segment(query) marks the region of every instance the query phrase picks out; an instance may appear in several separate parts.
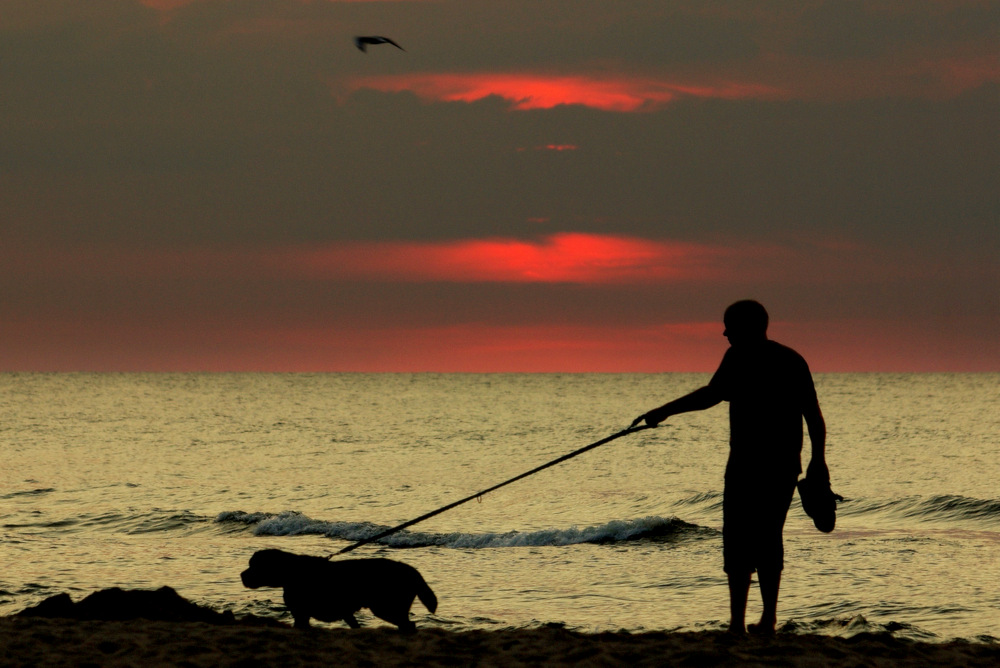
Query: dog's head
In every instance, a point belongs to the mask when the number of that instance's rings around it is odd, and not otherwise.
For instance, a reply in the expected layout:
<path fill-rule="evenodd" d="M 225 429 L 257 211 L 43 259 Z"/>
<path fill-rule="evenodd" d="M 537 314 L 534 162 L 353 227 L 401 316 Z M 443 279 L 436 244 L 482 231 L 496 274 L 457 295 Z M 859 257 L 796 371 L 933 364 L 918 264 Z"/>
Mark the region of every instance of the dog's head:
<path fill-rule="evenodd" d="M 249 567 L 241 573 L 241 579 L 245 587 L 256 589 L 262 587 L 283 587 L 288 580 L 294 577 L 295 569 L 293 562 L 297 555 L 275 549 L 266 549 L 254 553 L 249 560 Z"/>

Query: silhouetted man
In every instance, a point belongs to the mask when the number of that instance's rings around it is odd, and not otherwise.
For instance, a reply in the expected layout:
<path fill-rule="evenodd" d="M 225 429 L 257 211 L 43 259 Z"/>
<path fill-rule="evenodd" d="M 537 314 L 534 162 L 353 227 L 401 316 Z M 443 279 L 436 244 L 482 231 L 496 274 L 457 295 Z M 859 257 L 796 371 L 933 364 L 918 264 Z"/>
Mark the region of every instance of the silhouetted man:
<path fill-rule="evenodd" d="M 807 362 L 795 351 L 767 338 L 768 313 L 759 302 L 747 300 L 734 303 L 724 312 L 725 333 L 731 345 L 708 385 L 636 418 L 653 427 L 675 414 L 706 409 L 728 400 L 730 407 L 730 452 L 725 474 L 723 513 L 723 557 L 729 585 L 731 613 L 730 632 L 771 634 L 775 631 L 777 603 L 783 562 L 782 530 L 801 468 L 802 420 L 804 416 L 813 448 L 807 478 L 829 481 L 825 455 L 826 429 Z M 745 626 L 745 613 L 752 572 L 757 571 L 764 609 L 759 624 Z"/>

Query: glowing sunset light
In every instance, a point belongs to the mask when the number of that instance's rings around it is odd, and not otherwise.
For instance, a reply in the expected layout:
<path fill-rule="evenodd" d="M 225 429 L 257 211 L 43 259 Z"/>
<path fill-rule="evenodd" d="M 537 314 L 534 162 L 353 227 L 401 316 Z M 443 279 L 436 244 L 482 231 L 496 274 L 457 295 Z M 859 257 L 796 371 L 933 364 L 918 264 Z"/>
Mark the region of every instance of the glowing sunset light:
<path fill-rule="evenodd" d="M 603 78 L 580 75 L 554 76 L 536 74 L 427 73 L 408 75 L 390 75 L 355 79 L 349 84 L 352 89 L 372 89 L 384 92 L 410 91 L 425 99 L 472 102 L 495 95 L 509 101 L 514 110 L 547 109 L 562 105 L 581 105 L 605 111 L 627 112 L 655 110 L 682 96 L 734 99 L 777 96 L 778 90 L 761 85 L 728 83 L 718 85 L 692 86 L 653 79 L 635 77 Z"/>
<path fill-rule="evenodd" d="M 291 251 L 283 262 L 313 277 L 330 278 L 353 276 L 376 280 L 539 283 L 624 283 L 712 277 L 711 261 L 730 252 L 724 249 L 687 243 L 652 241 L 634 238 L 575 233 L 562 233 L 531 241 L 512 239 L 461 240 L 438 243 L 401 242 L 341 244 L 320 250 Z"/>

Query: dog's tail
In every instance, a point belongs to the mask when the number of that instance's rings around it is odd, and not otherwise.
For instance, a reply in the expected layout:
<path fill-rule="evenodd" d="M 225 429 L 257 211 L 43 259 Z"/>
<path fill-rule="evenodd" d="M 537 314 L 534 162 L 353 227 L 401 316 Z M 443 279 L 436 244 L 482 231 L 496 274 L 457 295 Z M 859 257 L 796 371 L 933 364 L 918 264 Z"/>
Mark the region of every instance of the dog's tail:
<path fill-rule="evenodd" d="M 434 613 L 436 610 L 438 601 L 436 596 L 418 572 L 416 575 L 417 579 L 416 584 L 416 595 L 429 612 Z"/>

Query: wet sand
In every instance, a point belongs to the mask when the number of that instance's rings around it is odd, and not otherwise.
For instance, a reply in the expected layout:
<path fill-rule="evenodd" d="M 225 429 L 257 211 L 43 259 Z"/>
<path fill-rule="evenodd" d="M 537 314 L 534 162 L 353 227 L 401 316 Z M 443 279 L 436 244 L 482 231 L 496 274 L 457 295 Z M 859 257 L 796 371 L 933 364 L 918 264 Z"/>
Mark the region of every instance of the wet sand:
<path fill-rule="evenodd" d="M 672 632 L 587 634 L 554 629 L 455 632 L 428 628 L 407 636 L 387 627 L 357 630 L 329 628 L 303 631 L 290 628 L 140 620 L 122 621 L 80 621 L 63 619 L 0 617 L 0 664 L 7 666 L 63 666 L 88 664 L 102 666 L 302 666 L 337 665 L 360 666 L 664 666 L 991 666 L 1000 666 L 1000 644 L 963 642 L 924 643 L 865 633 L 848 639 L 780 633 L 774 638 L 735 638 L 718 631 L 679 633 Z"/>

